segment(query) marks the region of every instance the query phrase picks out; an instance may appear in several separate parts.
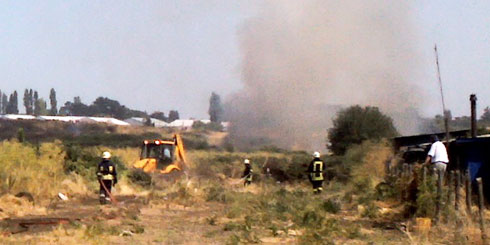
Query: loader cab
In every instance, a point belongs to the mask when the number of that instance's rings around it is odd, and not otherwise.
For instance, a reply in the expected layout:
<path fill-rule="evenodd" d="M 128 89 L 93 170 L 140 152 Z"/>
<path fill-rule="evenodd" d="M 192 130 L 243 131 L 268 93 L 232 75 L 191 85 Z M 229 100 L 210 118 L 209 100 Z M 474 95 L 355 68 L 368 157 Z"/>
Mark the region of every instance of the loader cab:
<path fill-rule="evenodd" d="M 143 144 L 141 149 L 140 160 L 147 159 L 155 159 L 157 162 L 157 169 L 163 169 L 167 166 L 171 164 L 174 160 L 175 145 L 173 141 L 152 140 L 154 141 L 144 140 Z"/>

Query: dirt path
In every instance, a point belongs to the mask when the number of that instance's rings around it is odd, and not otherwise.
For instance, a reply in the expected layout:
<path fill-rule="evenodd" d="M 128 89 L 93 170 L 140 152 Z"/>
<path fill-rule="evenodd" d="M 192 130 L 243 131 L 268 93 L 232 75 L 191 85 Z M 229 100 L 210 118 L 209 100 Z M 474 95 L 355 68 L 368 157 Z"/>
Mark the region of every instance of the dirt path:
<path fill-rule="evenodd" d="M 44 243 L 42 238 L 46 239 L 51 243 L 61 243 L 74 234 L 76 243 L 93 242 L 97 243 L 120 244 L 225 244 L 227 236 L 213 236 L 223 232 L 221 227 L 212 224 L 212 216 L 222 216 L 222 208 L 215 205 L 205 204 L 187 207 L 169 202 L 160 202 L 156 204 L 145 204 L 145 198 L 134 196 L 118 196 L 119 205 L 110 205 L 100 206 L 96 198 L 84 198 L 63 202 L 53 203 L 50 207 L 48 215 L 13 217 L 0 221 L 3 231 L 3 238 L 0 242 L 29 243 Z M 61 224 L 66 234 L 54 234 Z M 77 233 L 81 233 L 78 241 L 76 237 Z M 49 224 L 45 221 L 54 221 Z M 77 230 L 85 230 L 82 232 L 77 232 Z M 22 225 L 29 222 L 28 226 Z"/>

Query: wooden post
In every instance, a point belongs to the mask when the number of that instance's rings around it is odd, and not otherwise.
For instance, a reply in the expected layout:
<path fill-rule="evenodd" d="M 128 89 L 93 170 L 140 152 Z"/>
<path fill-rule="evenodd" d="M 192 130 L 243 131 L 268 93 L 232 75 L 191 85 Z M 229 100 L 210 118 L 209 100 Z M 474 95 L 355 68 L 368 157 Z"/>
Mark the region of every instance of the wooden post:
<path fill-rule="evenodd" d="M 482 180 L 481 178 L 477 178 L 476 180 L 478 184 L 478 188 L 479 206 L 479 214 L 481 234 L 483 244 L 487 244 L 487 237 L 485 229 L 484 214 L 484 200 L 483 189 Z"/>
<path fill-rule="evenodd" d="M 435 222 L 437 225 L 440 219 L 441 210 L 442 202 L 442 189 L 443 175 L 441 170 L 437 170 L 438 179 L 437 183 L 437 187 L 436 206 L 436 211 L 435 218 Z"/>
<path fill-rule="evenodd" d="M 459 210 L 460 192 L 460 185 L 461 187 L 460 178 L 460 171 L 458 170 L 456 170 L 455 175 L 456 173 L 456 178 L 455 195 L 455 210 L 457 211 Z"/>
<path fill-rule="evenodd" d="M 469 169 L 470 168 L 466 169 L 465 179 L 466 195 L 466 203 L 467 213 L 470 218 L 471 218 L 471 208 L 472 202 L 471 197 L 472 193 L 471 182 L 471 177 Z"/>

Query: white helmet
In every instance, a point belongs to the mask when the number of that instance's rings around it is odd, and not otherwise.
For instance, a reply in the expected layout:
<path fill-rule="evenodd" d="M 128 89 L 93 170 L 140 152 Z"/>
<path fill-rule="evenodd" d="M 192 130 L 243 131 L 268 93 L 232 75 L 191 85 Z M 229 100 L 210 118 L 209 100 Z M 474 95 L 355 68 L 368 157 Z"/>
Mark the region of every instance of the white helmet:
<path fill-rule="evenodd" d="M 245 159 L 244 162 L 244 164 L 250 164 L 250 163 L 249 159 Z"/>
<path fill-rule="evenodd" d="M 313 155 L 315 158 L 319 158 L 320 157 L 320 153 L 316 151 L 316 152 L 313 153 Z"/>
<path fill-rule="evenodd" d="M 111 157 L 111 153 L 106 151 L 104 153 L 103 151 L 102 158 L 105 159 L 110 159 Z"/>

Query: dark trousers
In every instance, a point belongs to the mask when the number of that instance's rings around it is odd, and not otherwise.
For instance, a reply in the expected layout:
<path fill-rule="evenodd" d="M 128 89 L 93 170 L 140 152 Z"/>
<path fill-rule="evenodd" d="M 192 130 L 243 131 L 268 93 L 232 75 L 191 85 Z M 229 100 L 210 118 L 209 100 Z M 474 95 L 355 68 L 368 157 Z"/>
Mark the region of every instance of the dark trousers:
<path fill-rule="evenodd" d="M 244 182 L 244 186 L 247 186 L 251 184 L 251 181 L 249 180 L 245 180 Z"/>
<path fill-rule="evenodd" d="M 322 186 L 323 182 L 323 180 L 319 180 L 321 181 L 311 181 L 313 188 L 314 193 L 319 193 L 323 190 Z"/>
<path fill-rule="evenodd" d="M 109 193 L 105 192 L 106 191 L 102 185 L 103 184 L 100 184 L 99 199 L 101 204 L 106 204 L 106 203 L 111 201 L 110 197 L 109 192 L 110 194 L 111 192 L 112 184 L 112 180 L 101 180 L 101 181 L 107 189 Z"/>

